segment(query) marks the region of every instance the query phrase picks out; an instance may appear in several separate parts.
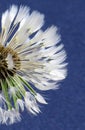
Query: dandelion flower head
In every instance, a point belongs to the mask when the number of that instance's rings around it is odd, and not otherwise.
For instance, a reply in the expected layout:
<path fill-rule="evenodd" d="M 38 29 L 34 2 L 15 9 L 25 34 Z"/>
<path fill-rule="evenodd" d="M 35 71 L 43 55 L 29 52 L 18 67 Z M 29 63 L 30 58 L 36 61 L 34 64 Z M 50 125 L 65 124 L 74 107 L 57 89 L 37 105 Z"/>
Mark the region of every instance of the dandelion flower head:
<path fill-rule="evenodd" d="M 12 5 L 11 7 L 2 14 L 1 23 L 0 44 L 0 123 L 3 124 L 12 124 L 16 122 L 21 120 L 20 114 L 22 110 L 23 112 L 26 107 L 28 111 L 34 115 L 37 115 L 40 111 L 39 103 L 40 104 L 47 104 L 47 102 L 40 92 L 58 88 L 58 83 L 66 77 L 66 67 L 67 63 L 65 63 L 66 57 L 66 52 L 65 52 L 63 44 L 62 45 L 61 40 L 57 27 L 53 26 L 50 27 L 43 31 L 42 27 L 44 24 L 44 15 L 38 12 L 39 11 L 33 11 L 31 14 L 29 7 L 25 6 L 20 6 L 18 9 L 18 6 Z"/>

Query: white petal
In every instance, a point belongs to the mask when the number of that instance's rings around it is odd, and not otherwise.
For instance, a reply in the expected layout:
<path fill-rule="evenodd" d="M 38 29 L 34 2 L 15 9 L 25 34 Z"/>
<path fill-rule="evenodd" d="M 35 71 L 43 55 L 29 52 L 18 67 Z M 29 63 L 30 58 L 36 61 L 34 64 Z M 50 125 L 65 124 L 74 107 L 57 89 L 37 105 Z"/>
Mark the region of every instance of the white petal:
<path fill-rule="evenodd" d="M 21 120 L 19 112 L 18 112 L 14 109 L 10 110 L 4 110 L 3 119 L 2 120 L 2 124 L 12 124 L 16 122 Z"/>
<path fill-rule="evenodd" d="M 43 104 L 47 104 L 47 103 L 43 97 L 44 96 L 41 96 L 38 92 L 35 96 L 36 100 L 41 103 Z"/>
<path fill-rule="evenodd" d="M 7 20 L 6 20 L 8 16 L 8 9 L 6 12 L 2 14 L 2 20 L 1 18 L 2 28 L 4 28 Z"/>
<path fill-rule="evenodd" d="M 24 99 L 25 97 L 25 105 L 28 111 L 35 115 L 40 112 L 40 110 L 35 99 L 33 95 L 32 95 L 28 92 L 26 92 L 25 95 Z"/>
<path fill-rule="evenodd" d="M 30 16 L 28 24 L 28 26 L 31 32 L 34 32 L 40 29 L 44 23 L 44 15 L 39 13 L 38 11 L 33 11 L 31 15 Z"/>
<path fill-rule="evenodd" d="M 15 24 L 21 22 L 28 14 L 29 16 L 29 8 L 25 6 L 20 6 L 20 7 L 15 20 L 14 23 Z"/>
<path fill-rule="evenodd" d="M 24 110 L 24 101 L 20 99 L 17 99 L 17 101 L 18 107 L 20 107 L 23 112 Z M 18 109 L 19 109 L 20 108 L 18 108 Z"/>
<path fill-rule="evenodd" d="M 45 47 L 49 47 L 54 45 L 58 43 L 59 43 L 60 39 L 60 36 L 57 32 L 58 29 L 56 28 L 58 27 L 52 26 L 51 27 L 47 29 L 44 33 L 43 37 L 44 41 L 43 39 Z"/>
<path fill-rule="evenodd" d="M 12 22 L 17 13 L 18 9 L 18 7 L 14 5 L 13 4 L 10 8 L 9 13 L 11 22 Z"/>
<path fill-rule="evenodd" d="M 65 79 L 66 76 L 65 71 L 61 70 L 60 71 L 58 70 L 52 70 L 50 73 L 54 80 L 61 80 Z"/>

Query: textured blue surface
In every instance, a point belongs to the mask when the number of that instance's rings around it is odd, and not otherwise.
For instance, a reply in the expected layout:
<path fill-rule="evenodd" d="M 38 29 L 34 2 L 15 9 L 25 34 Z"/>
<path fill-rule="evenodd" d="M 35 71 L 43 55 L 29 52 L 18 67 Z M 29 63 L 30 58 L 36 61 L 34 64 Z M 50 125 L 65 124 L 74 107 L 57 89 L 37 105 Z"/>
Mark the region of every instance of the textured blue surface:
<path fill-rule="evenodd" d="M 62 41 L 65 46 L 66 52 L 67 50 L 68 57 L 67 61 L 69 62 L 68 67 L 68 75 L 66 80 L 65 80 L 61 83 L 61 87 L 59 90 L 47 92 L 47 96 L 50 98 L 48 106 L 44 106 L 40 109 L 42 109 L 42 113 L 37 116 L 38 117 L 31 116 L 25 111 L 22 115 L 22 121 L 19 123 L 9 126 L 4 125 L 0 125 L 0 130 L 85 130 L 85 68 L 85 18 L 85 0 L 34 0 L 13 0 L 4 0 L 0 0 L 0 16 L 5 9 L 9 7 L 10 4 L 18 4 L 18 5 L 22 4 L 30 6 L 32 10 L 37 10 L 45 14 L 46 27 L 51 25 L 52 24 L 57 25 L 59 29 L 59 31 L 62 37 Z"/>

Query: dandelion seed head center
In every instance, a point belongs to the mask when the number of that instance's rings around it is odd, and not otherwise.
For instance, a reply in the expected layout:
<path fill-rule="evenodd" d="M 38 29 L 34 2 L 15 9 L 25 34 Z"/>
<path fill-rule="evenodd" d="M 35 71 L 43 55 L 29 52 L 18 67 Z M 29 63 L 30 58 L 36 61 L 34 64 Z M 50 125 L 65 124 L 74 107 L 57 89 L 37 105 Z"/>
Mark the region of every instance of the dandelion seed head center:
<path fill-rule="evenodd" d="M 0 46 L 0 79 L 3 79 L 7 77 L 8 76 L 15 76 L 13 75 L 17 72 L 16 71 L 20 69 L 20 58 L 18 56 L 17 52 L 13 50 L 13 49 L 9 47 L 5 47 L 1 45 Z"/>

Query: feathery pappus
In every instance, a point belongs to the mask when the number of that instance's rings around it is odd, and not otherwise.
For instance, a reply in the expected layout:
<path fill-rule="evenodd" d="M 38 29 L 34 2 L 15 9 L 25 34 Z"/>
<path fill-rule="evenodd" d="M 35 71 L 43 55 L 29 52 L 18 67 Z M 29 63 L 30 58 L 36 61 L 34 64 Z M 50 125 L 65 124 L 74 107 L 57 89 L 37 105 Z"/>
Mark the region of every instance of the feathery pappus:
<path fill-rule="evenodd" d="M 19 7 L 15 5 L 12 5 L 12 6 L 2 14 L 1 23 L 0 44 L 0 123 L 3 124 L 12 124 L 16 122 L 21 120 L 20 112 L 25 110 L 23 108 L 27 108 L 28 111 L 34 115 L 37 115 L 40 111 L 39 103 L 40 104 L 47 104 L 47 102 L 45 98 L 38 91 L 38 89 L 42 91 L 45 91 L 58 88 L 58 83 L 66 77 L 67 73 L 66 64 L 67 66 L 66 59 L 66 52 L 65 52 L 63 44 L 62 45 L 61 40 L 57 27 L 53 26 L 53 25 L 45 30 L 43 31 L 42 27 L 44 24 L 44 15 L 38 12 L 39 11 L 34 11 L 30 14 L 30 8 L 26 6 L 21 6 Z"/>

